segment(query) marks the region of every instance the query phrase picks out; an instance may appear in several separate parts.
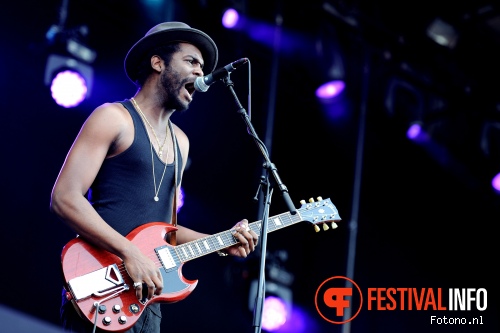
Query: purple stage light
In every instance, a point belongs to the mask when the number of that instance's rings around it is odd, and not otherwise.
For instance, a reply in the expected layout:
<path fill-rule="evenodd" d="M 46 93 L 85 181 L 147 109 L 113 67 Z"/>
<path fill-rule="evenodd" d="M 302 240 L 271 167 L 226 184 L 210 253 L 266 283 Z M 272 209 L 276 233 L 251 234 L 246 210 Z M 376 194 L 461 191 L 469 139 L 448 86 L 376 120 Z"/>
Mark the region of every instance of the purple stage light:
<path fill-rule="evenodd" d="M 321 99 L 332 99 L 340 94 L 341 94 L 345 87 L 345 83 L 343 81 L 339 80 L 334 80 L 336 81 L 330 81 L 321 85 L 321 86 L 317 88 L 316 92 L 316 96 Z"/>
<path fill-rule="evenodd" d="M 287 309 L 286 305 L 282 299 L 274 296 L 269 296 L 264 299 L 262 322 L 262 327 L 268 331 L 275 331 L 285 324 L 287 317 Z"/>
<path fill-rule="evenodd" d="M 406 134 L 408 139 L 409 139 L 415 142 L 422 143 L 426 143 L 430 141 L 430 137 L 428 133 L 426 131 L 423 125 L 419 122 L 413 122 L 408 129 Z"/>
<path fill-rule="evenodd" d="M 87 86 L 85 80 L 79 73 L 69 70 L 65 70 L 65 71 L 58 73 L 52 81 L 51 88 L 52 96 L 56 103 L 66 108 L 74 107 L 78 105 L 86 98 L 87 90 Z"/>
<path fill-rule="evenodd" d="M 422 128 L 420 124 L 414 123 L 409 128 L 407 132 L 407 137 L 412 140 L 413 140 L 419 137 L 422 133 Z"/>
<path fill-rule="evenodd" d="M 184 204 L 184 191 L 182 187 L 179 192 L 179 194 L 177 204 L 177 211 L 178 213 Z"/>
<path fill-rule="evenodd" d="M 230 8 L 225 11 L 222 18 L 222 23 L 224 27 L 230 29 L 234 28 L 237 24 L 239 20 L 239 16 L 238 12 L 234 9 Z"/>
<path fill-rule="evenodd" d="M 499 192 L 500 194 L 500 173 L 498 173 L 492 180 L 491 184 L 495 191 Z"/>

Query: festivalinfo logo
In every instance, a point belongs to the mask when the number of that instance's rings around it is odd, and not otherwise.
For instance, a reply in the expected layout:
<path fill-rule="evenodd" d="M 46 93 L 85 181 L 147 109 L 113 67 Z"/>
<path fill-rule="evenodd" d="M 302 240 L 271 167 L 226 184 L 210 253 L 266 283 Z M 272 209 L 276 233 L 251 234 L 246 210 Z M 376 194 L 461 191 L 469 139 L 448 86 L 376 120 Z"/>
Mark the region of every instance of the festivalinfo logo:
<path fill-rule="evenodd" d="M 483 324 L 483 316 L 478 316 L 471 319 L 467 319 L 455 314 L 459 311 L 485 311 L 487 307 L 487 290 L 483 288 L 411 288 L 407 287 L 367 288 L 363 290 L 352 280 L 343 276 L 334 276 L 324 281 L 317 289 L 315 296 L 315 302 L 316 308 L 321 317 L 332 324 L 343 324 L 355 319 L 362 309 L 370 311 L 392 311 L 396 310 L 405 311 L 444 311 L 453 312 L 453 316 L 437 316 L 433 314 L 430 318 L 431 324 Z"/>

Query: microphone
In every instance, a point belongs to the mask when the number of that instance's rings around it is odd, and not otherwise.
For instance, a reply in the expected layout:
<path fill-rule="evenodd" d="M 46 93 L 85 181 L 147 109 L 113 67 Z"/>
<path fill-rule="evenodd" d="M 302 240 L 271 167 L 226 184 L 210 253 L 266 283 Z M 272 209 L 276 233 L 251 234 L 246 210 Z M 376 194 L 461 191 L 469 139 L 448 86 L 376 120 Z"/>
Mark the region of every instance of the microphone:
<path fill-rule="evenodd" d="M 201 77 L 197 77 L 194 83 L 194 87 L 196 91 L 202 92 L 206 92 L 209 88 L 210 85 L 223 78 L 237 68 L 244 64 L 248 62 L 248 58 L 242 58 L 235 61 L 225 66 L 215 70 L 210 74 L 206 76 Z"/>

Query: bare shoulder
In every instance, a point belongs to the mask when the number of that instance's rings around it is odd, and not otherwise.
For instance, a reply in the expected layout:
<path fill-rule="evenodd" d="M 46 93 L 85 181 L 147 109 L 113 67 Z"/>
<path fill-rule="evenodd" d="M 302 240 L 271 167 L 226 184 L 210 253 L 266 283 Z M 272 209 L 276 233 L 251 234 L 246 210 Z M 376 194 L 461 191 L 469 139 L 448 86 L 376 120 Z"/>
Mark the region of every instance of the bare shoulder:
<path fill-rule="evenodd" d="M 119 103 L 104 103 L 96 108 L 89 117 L 89 120 L 97 120 L 104 123 L 103 125 L 115 125 L 119 124 L 123 122 L 127 122 L 130 118 L 127 110 Z"/>
<path fill-rule="evenodd" d="M 184 131 L 175 124 L 173 124 L 173 126 L 180 150 L 185 162 L 187 161 L 187 157 L 189 152 L 189 141 L 188 137 Z"/>
<path fill-rule="evenodd" d="M 85 142 L 93 146 L 102 146 L 107 152 L 109 157 L 122 151 L 132 143 L 134 134 L 132 118 L 126 109 L 119 103 L 106 103 L 97 107 L 90 115 L 85 122 L 79 135 L 77 140 Z"/>
<path fill-rule="evenodd" d="M 84 131 L 88 131 L 94 135 L 108 135 L 115 136 L 128 129 L 132 124 L 131 118 L 126 109 L 119 103 L 106 103 L 97 107 L 90 115 L 87 119 L 84 125 Z"/>
<path fill-rule="evenodd" d="M 173 129 L 174 127 L 175 134 L 180 146 L 181 146 L 181 150 L 184 147 L 189 148 L 189 141 L 188 137 L 184 131 L 179 127 L 175 124 L 173 124 Z"/>

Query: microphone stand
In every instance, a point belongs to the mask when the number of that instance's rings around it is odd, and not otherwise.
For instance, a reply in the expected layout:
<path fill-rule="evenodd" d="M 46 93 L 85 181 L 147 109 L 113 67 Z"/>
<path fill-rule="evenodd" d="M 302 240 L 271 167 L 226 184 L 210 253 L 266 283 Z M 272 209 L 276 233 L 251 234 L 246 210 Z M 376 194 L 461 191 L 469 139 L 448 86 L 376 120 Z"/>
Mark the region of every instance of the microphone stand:
<path fill-rule="evenodd" d="M 256 333 L 261 332 L 262 317 L 265 289 L 265 263 L 266 257 L 268 221 L 272 192 L 269 181 L 269 173 L 271 173 L 281 192 L 287 206 L 291 214 L 295 215 L 297 212 L 290 198 L 287 187 L 283 184 L 278 174 L 276 166 L 271 161 L 267 149 L 264 144 L 259 138 L 246 111 L 241 104 L 234 90 L 234 84 L 230 78 L 230 72 L 222 80 L 228 88 L 233 96 L 237 107 L 237 111 L 242 117 L 250 134 L 254 139 L 265 160 L 263 166 L 266 176 L 262 176 L 259 188 L 264 187 L 264 206 L 261 229 L 261 234 L 259 238 L 261 246 L 260 258 L 259 277 L 255 302 L 253 326 Z"/>

